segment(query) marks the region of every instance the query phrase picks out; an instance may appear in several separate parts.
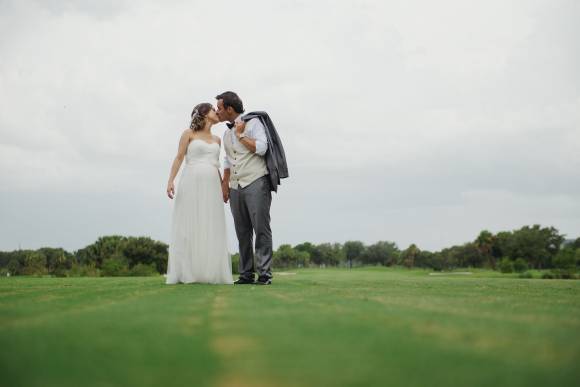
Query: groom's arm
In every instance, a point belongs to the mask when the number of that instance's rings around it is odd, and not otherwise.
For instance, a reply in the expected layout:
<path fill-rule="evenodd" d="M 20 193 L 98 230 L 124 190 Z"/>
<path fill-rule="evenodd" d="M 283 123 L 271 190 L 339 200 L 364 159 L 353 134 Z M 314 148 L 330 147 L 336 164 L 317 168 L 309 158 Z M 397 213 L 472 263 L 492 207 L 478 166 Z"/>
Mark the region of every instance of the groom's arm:
<path fill-rule="evenodd" d="M 224 154 L 223 167 L 224 171 L 221 183 L 223 198 L 224 203 L 227 203 L 229 199 L 229 189 L 230 173 L 231 163 L 228 157 L 227 153 Z M 225 138 L 228 132 L 226 131 L 224 134 L 224 141 L 225 143 Z"/>
<path fill-rule="evenodd" d="M 263 157 L 267 150 L 267 139 L 264 126 L 259 119 L 254 118 L 247 122 L 243 133 L 236 129 L 236 135 L 241 143 L 249 150 Z M 245 137 L 240 138 L 241 134 L 245 134 Z"/>
<path fill-rule="evenodd" d="M 230 169 L 228 168 L 229 169 L 224 169 L 223 177 L 222 182 L 222 184 L 229 184 L 230 176 Z"/>
<path fill-rule="evenodd" d="M 238 138 L 241 144 L 243 145 L 249 150 L 253 153 L 256 153 L 256 140 L 246 136 L 241 138 L 239 136 Z"/>

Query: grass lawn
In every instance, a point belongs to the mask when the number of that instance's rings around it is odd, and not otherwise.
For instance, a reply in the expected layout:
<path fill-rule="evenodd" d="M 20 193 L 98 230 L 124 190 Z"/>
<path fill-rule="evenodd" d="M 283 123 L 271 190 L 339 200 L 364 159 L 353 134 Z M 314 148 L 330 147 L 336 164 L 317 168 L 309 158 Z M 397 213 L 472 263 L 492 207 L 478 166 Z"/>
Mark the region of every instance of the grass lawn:
<path fill-rule="evenodd" d="M 0 385 L 5 386 L 141 386 L 407 386 L 577 386 L 580 382 L 580 281 L 527 279 L 486 275 L 480 272 L 470 275 L 429 276 L 427 271 L 377 268 L 356 269 L 308 269 L 275 274 L 273 286 L 164 285 L 164 277 L 132 278 L 38 278 L 16 277 L 0 279 Z"/>

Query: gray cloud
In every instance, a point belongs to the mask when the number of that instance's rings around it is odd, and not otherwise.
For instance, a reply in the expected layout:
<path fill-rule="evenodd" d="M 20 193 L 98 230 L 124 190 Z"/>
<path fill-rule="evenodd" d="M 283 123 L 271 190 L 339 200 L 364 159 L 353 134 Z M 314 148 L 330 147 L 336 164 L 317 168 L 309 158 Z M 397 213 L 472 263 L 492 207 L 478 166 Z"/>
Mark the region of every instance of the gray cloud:
<path fill-rule="evenodd" d="M 105 234 L 147 235 L 167 241 L 171 205 L 164 197 L 164 187 L 179 135 L 194 103 L 209 101 L 221 90 L 237 90 L 249 109 L 269 110 L 282 134 L 292 173 L 272 204 L 275 244 L 286 243 L 386 239 L 433 249 L 470 240 L 484 227 L 496 231 L 533 223 L 551 224 L 573 237 L 580 234 L 580 181 L 575 177 L 580 167 L 579 23 L 580 9 L 574 1 L 490 1 L 478 4 L 455 1 L 368 2 L 281 2 L 83 2 L 79 1 L 25 2 L 0 2 L 0 34 L 11 37 L 0 42 L 0 250 L 48 245 L 78 248 Z M 231 244 L 234 249 L 233 229 L 229 218 Z"/>

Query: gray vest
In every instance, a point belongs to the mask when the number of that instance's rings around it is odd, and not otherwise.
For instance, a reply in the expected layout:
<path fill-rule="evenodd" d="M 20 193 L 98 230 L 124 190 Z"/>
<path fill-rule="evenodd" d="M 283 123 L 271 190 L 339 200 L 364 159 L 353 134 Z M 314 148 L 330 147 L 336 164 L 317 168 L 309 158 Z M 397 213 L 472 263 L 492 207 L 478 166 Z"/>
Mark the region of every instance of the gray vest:
<path fill-rule="evenodd" d="M 268 174 L 268 172 L 264 157 L 253 153 L 238 141 L 234 141 L 234 132 L 231 128 L 226 134 L 224 140 L 224 148 L 231 161 L 230 180 L 229 187 L 238 190 L 239 186 L 245 187 L 261 177 Z"/>

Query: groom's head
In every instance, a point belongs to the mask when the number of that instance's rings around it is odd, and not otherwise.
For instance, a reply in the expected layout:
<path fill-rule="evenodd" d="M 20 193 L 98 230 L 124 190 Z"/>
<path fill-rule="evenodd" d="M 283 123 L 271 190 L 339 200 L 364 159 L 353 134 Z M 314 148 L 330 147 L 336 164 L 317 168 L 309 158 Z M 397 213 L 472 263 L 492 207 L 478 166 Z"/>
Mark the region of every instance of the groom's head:
<path fill-rule="evenodd" d="M 244 112 L 243 105 L 242 101 L 236 93 L 229 91 L 225 91 L 227 92 L 222 93 L 215 97 L 217 101 L 217 113 L 220 121 L 228 121 L 233 122 L 236 117 L 240 114 Z"/>

